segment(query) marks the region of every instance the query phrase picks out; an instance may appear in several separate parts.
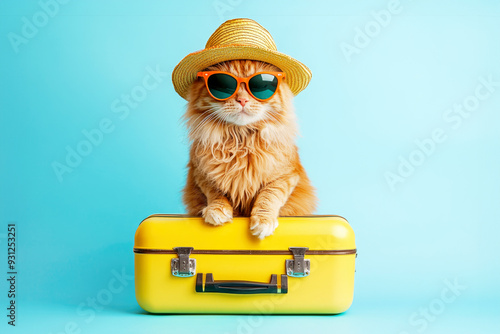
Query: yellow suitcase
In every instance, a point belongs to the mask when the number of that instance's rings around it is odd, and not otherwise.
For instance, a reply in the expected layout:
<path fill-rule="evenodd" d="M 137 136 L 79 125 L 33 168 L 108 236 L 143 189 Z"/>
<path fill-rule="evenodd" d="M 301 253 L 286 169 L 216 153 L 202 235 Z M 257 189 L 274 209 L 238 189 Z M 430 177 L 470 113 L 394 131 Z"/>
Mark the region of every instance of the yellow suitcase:
<path fill-rule="evenodd" d="M 233 313 L 284 314 L 297 313 L 334 314 L 344 312 L 350 307 L 353 297 L 356 248 L 353 230 L 343 217 L 333 216 L 279 217 L 279 226 L 271 237 L 260 240 L 249 233 L 249 218 L 235 217 L 232 223 L 217 227 L 205 223 L 202 218 L 179 215 L 152 215 L 143 221 L 136 231 L 134 248 L 135 258 L 135 284 L 137 301 L 144 310 L 153 313 Z"/>

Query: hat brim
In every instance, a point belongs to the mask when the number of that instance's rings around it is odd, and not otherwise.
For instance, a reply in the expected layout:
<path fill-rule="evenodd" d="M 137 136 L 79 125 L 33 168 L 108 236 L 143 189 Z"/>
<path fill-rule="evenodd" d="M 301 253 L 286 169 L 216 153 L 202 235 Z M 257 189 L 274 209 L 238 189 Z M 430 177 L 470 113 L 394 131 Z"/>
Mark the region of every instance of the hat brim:
<path fill-rule="evenodd" d="M 175 67 L 172 73 L 172 79 L 175 90 L 182 97 L 186 100 L 189 87 L 197 78 L 197 73 L 208 67 L 224 61 L 244 59 L 260 61 L 274 65 L 280 68 L 285 74 L 285 79 L 293 94 L 296 95 L 307 87 L 312 77 L 312 73 L 304 64 L 285 54 L 272 50 L 255 46 L 236 44 L 212 47 L 189 54 Z"/>

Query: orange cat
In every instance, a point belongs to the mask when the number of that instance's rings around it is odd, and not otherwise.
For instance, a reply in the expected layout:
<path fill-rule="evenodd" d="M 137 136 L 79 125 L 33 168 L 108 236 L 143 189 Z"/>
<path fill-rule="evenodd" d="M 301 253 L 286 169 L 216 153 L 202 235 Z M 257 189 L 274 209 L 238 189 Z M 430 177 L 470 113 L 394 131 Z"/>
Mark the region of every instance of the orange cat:
<path fill-rule="evenodd" d="M 183 200 L 190 215 L 202 215 L 207 223 L 221 225 L 232 220 L 233 216 L 251 216 L 250 232 L 261 239 L 272 234 L 278 224 L 277 216 L 296 216 L 312 214 L 315 209 L 317 200 L 313 188 L 299 159 L 298 151 L 294 141 L 297 132 L 292 102 L 293 95 L 284 78 L 273 97 L 266 101 L 259 101 L 250 94 L 245 83 L 241 83 L 235 95 L 226 101 L 218 101 L 210 95 L 201 77 L 189 87 L 187 112 L 184 116 L 189 130 L 189 137 L 192 142 L 188 167 L 187 183 L 184 192 Z M 246 78 L 257 72 L 281 70 L 267 63 L 249 60 L 232 60 L 209 67 L 206 71 L 222 71 L 231 73 L 237 77 Z"/>

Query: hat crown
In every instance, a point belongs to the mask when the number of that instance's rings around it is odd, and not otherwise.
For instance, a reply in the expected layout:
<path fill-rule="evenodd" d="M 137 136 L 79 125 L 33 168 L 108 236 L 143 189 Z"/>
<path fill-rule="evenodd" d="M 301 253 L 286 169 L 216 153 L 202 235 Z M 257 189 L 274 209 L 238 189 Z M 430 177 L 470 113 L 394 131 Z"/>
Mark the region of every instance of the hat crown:
<path fill-rule="evenodd" d="M 212 34 L 206 44 L 206 48 L 229 45 L 246 45 L 277 51 L 277 48 L 271 35 L 265 28 L 253 20 L 240 18 L 226 21 Z"/>

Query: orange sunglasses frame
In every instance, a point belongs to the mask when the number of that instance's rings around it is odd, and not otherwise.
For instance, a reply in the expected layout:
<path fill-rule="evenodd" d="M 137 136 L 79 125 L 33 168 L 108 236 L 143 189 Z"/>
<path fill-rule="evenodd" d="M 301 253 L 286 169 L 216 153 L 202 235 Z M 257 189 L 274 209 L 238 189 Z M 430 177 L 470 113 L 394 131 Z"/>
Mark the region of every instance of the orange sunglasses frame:
<path fill-rule="evenodd" d="M 244 78 L 237 77 L 230 73 L 223 71 L 202 71 L 197 73 L 197 76 L 203 78 L 205 83 L 206 88 L 210 95 L 215 99 L 220 101 L 224 101 L 234 97 L 240 88 L 241 83 L 245 83 L 247 90 L 252 97 L 260 101 L 265 101 L 271 99 L 277 92 L 283 78 L 285 78 L 285 73 L 281 72 L 258 72 L 248 77 Z M 237 80 L 237 87 L 234 93 L 230 96 L 226 98 L 222 99 L 217 98 L 212 95 L 208 86 L 208 78 L 214 74 L 225 74 L 230 76 Z M 278 82 L 276 90 L 269 98 L 265 99 L 259 99 L 253 94 L 249 88 L 248 83 L 250 79 L 259 74 L 270 74 L 275 76 L 278 80 Z"/>

